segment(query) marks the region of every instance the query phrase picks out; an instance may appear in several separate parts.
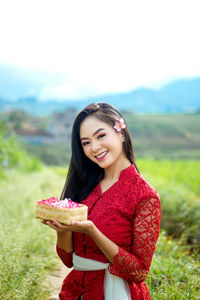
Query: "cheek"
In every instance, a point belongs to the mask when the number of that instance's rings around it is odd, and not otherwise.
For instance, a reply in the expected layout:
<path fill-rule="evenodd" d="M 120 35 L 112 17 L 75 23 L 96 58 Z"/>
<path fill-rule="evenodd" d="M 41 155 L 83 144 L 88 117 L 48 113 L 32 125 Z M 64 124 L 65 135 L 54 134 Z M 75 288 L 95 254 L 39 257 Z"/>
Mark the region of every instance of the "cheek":
<path fill-rule="evenodd" d="M 110 150 L 115 150 L 113 151 L 120 150 L 122 146 L 122 145 L 121 141 L 118 139 L 110 137 L 111 138 L 107 139 L 105 143 L 108 148 L 110 148 Z"/>
<path fill-rule="evenodd" d="M 83 147 L 83 151 L 86 156 L 89 156 L 90 154 L 89 147 Z"/>
<path fill-rule="evenodd" d="M 114 140 L 112 135 L 107 135 L 107 136 L 103 138 L 100 142 L 101 142 L 101 146 L 103 147 L 107 147 L 108 148 L 112 147 L 113 143 L 115 143 L 115 138 Z"/>

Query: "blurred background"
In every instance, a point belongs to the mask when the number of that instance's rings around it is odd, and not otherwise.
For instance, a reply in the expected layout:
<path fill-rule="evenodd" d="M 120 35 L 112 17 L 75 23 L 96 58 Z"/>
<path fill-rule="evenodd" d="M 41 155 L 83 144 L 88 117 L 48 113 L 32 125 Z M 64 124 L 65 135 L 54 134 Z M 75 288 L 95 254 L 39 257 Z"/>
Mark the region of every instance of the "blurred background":
<path fill-rule="evenodd" d="M 70 140 L 71 127 L 75 116 L 80 109 L 92 102 L 108 102 L 121 110 L 128 123 L 133 139 L 136 157 L 148 157 L 177 159 L 178 158 L 199 159 L 200 139 L 200 56 L 199 27 L 200 23 L 198 15 L 199 9 L 199 1 L 164 1 L 111 1 L 107 2 L 87 1 L 23 1 L 2 1 L 0 5 L 0 34 L 1 38 L 0 59 L 0 103 L 1 117 L 8 125 L 7 135 L 15 134 L 28 152 L 38 157 L 47 164 L 62 165 L 69 162 Z M 8 164 L 5 156 L 3 164 Z"/>
<path fill-rule="evenodd" d="M 161 197 L 162 211 L 161 233 L 155 259 L 147 282 L 153 299 L 200 299 L 197 265 L 199 261 L 200 227 L 200 63 L 199 17 L 200 5 L 199 0 L 174 0 L 98 1 L 30 0 L 0 1 L 0 163 L 1 227 L 0 240 L 3 277 L 0 282 L 0 298 L 5 299 L 49 299 L 49 290 L 40 283 L 45 281 L 45 275 L 57 265 L 54 248 L 48 248 L 55 243 L 55 237 L 40 225 L 34 218 L 35 201 L 52 196 L 60 196 L 71 155 L 70 143 L 72 124 L 77 113 L 88 104 L 94 102 L 107 102 L 117 107 L 122 112 L 132 136 L 137 165 L 144 175 L 157 189 Z"/>

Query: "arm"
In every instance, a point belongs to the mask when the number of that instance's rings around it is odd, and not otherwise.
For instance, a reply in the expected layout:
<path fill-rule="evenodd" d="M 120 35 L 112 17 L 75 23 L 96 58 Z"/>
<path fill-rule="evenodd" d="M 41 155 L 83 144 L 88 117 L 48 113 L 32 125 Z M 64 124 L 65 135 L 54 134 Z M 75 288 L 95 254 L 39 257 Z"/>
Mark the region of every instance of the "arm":
<path fill-rule="evenodd" d="M 72 232 L 70 231 L 65 231 L 63 232 L 57 232 L 57 246 L 62 249 L 66 251 L 67 252 L 73 252 L 72 234 Z"/>
<path fill-rule="evenodd" d="M 66 266 L 70 268 L 73 267 L 72 258 L 73 252 L 72 233 L 71 231 L 67 231 L 65 232 L 57 232 L 57 238 L 56 251 L 58 255 L 62 261 Z"/>
<path fill-rule="evenodd" d="M 118 253 L 114 256 L 113 261 L 113 265 L 109 265 L 108 268 L 111 274 L 118 276 L 130 282 L 139 283 L 145 280 L 148 274 L 159 233 L 159 227 L 161 215 L 160 200 L 155 198 L 151 198 L 140 201 L 136 208 L 134 216 L 132 229 L 133 235 L 133 242 L 131 250 L 131 253 L 127 251 L 120 247 L 118 247 Z"/>
<path fill-rule="evenodd" d="M 64 224 L 60 223 L 55 219 L 51 221 L 45 220 L 41 220 L 42 223 L 54 229 L 57 233 L 57 238 L 56 251 L 58 255 L 65 265 L 70 268 L 73 266 L 72 259 L 73 250 L 72 231 L 68 230 Z"/>

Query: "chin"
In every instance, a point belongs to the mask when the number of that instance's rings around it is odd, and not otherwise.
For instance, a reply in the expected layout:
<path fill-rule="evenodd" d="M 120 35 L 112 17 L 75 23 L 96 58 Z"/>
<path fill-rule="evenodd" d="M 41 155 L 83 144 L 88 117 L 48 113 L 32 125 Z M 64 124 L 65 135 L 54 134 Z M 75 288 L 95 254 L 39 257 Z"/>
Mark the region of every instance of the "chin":
<path fill-rule="evenodd" d="M 110 167 L 110 165 L 111 167 L 114 162 L 105 162 L 103 163 L 104 162 L 98 164 L 100 167 L 105 169 Z"/>

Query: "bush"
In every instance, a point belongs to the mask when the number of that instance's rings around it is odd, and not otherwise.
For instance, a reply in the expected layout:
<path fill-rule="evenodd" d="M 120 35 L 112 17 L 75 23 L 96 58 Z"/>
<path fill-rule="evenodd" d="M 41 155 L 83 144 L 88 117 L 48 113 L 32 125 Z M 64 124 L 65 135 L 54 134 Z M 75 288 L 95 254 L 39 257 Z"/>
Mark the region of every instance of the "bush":
<path fill-rule="evenodd" d="M 0 146 L 1 144 L 0 151 L 0 176 L 4 176 L 3 175 L 5 169 L 13 168 L 17 168 L 21 170 L 22 171 L 36 171 L 41 169 L 42 168 L 42 164 L 39 159 L 33 157 L 26 152 L 24 151 L 19 142 L 17 136 L 13 135 L 8 135 L 9 130 L 9 126 L 0 114 Z"/>
<path fill-rule="evenodd" d="M 164 160 L 159 161 L 149 160 L 138 160 L 139 168 L 146 179 L 156 188 L 160 195 L 162 209 L 161 228 L 165 229 L 169 235 L 171 235 L 176 238 L 184 238 L 187 243 L 191 245 L 193 249 L 199 249 L 200 241 L 200 200 L 199 196 L 200 192 L 199 178 L 200 170 L 200 161 L 168 161 Z"/>
<path fill-rule="evenodd" d="M 36 171 L 41 169 L 42 168 L 42 164 L 38 159 L 31 156 L 22 149 L 16 137 L 14 136 L 7 138 L 1 135 L 0 136 L 0 142 L 1 146 L 0 151 L 0 171 L 2 175 L 4 170 L 8 168 L 17 168 L 21 170 L 22 171 Z"/>

